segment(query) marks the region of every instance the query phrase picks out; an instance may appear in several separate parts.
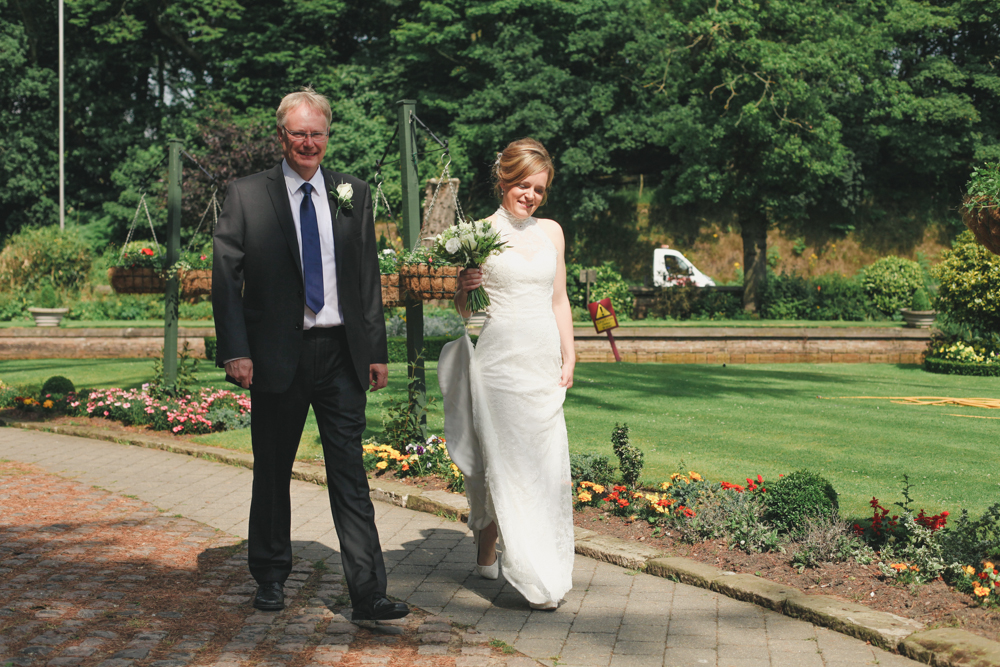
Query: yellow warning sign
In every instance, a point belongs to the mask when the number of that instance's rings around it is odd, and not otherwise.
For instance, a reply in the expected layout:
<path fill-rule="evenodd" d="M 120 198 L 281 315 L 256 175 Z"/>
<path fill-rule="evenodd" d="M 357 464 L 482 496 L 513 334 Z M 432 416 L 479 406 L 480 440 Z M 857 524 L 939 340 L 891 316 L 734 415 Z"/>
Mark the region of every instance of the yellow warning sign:
<path fill-rule="evenodd" d="M 596 332 L 601 333 L 613 329 L 619 326 L 610 299 L 606 298 L 599 301 L 588 304 L 588 309 L 595 326 Z"/>
<path fill-rule="evenodd" d="M 596 311 L 595 316 L 595 320 L 599 320 L 603 318 L 611 317 L 610 313 L 604 306 L 604 305 L 598 302 Z"/>
<path fill-rule="evenodd" d="M 607 315 L 609 316 L 596 318 L 594 322 L 596 331 L 599 333 L 618 327 L 617 322 L 613 316 Z"/>

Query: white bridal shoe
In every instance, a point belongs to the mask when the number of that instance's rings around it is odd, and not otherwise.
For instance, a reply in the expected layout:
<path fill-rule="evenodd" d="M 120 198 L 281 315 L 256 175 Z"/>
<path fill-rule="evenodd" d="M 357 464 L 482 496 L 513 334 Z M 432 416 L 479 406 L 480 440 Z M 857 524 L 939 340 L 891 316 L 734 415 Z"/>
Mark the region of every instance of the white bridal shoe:
<path fill-rule="evenodd" d="M 559 606 L 559 601 L 548 601 L 543 603 L 533 603 L 529 602 L 530 608 L 534 610 L 549 611 L 555 611 Z"/>
<path fill-rule="evenodd" d="M 496 554 L 493 563 L 489 565 L 478 565 L 479 547 L 479 539 L 480 531 L 473 530 L 473 535 L 476 548 L 476 568 L 479 575 L 484 578 L 490 580 L 496 580 L 499 576 L 499 554 Z"/>

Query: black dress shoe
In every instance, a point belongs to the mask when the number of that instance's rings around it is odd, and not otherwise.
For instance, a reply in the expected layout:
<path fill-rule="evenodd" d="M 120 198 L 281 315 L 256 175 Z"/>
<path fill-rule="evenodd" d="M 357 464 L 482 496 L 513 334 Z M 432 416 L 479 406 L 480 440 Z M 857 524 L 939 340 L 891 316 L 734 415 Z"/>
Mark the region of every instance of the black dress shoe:
<path fill-rule="evenodd" d="M 381 594 L 377 594 L 372 597 L 371 602 L 367 605 L 354 607 L 352 617 L 352 621 L 377 621 L 398 619 L 406 616 L 411 612 L 405 603 L 399 602 L 393 602 Z"/>
<path fill-rule="evenodd" d="M 280 582 L 264 582 L 258 586 L 253 602 L 254 608 L 265 611 L 279 611 L 285 608 L 284 601 L 283 584 Z"/>

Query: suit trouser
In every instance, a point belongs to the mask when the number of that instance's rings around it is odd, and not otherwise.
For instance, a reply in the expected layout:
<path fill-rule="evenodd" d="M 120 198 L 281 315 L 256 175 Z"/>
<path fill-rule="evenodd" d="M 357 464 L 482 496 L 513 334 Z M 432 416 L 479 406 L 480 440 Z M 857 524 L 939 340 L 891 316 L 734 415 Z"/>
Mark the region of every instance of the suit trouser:
<path fill-rule="evenodd" d="M 249 521 L 248 560 L 251 573 L 258 583 L 286 580 L 292 569 L 290 481 L 295 456 L 310 404 L 316 414 L 325 460 L 331 509 L 340 544 L 344 574 L 353 605 L 366 604 L 375 593 L 386 594 L 386 575 L 367 478 L 362 461 L 361 437 L 365 429 L 366 396 L 352 364 L 343 327 L 312 329 L 305 332 L 299 364 L 291 387 L 282 394 L 251 390 L 252 408 L 253 487 Z"/>

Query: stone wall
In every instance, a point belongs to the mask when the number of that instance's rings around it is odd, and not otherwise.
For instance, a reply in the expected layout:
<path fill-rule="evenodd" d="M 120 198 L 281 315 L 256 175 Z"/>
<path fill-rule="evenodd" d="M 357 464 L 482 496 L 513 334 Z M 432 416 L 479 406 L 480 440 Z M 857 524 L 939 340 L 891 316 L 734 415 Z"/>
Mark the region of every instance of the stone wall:
<path fill-rule="evenodd" d="M 895 328 L 829 328 L 799 329 L 745 328 L 701 328 L 641 329 L 617 329 L 612 332 L 623 361 L 642 363 L 732 363 L 921 363 L 930 337 L 930 331 Z M 575 345 L 578 362 L 614 362 L 614 357 L 606 335 L 577 329 Z"/>
<path fill-rule="evenodd" d="M 161 357 L 163 352 L 163 328 L 91 328 L 69 329 L 9 328 L 0 330 L 0 360 L 15 359 L 80 358 L 152 358 Z M 200 328 L 180 328 L 178 335 L 178 350 L 187 343 L 192 356 L 198 358 L 205 358 L 204 336 L 215 336 L 214 327 Z"/>

